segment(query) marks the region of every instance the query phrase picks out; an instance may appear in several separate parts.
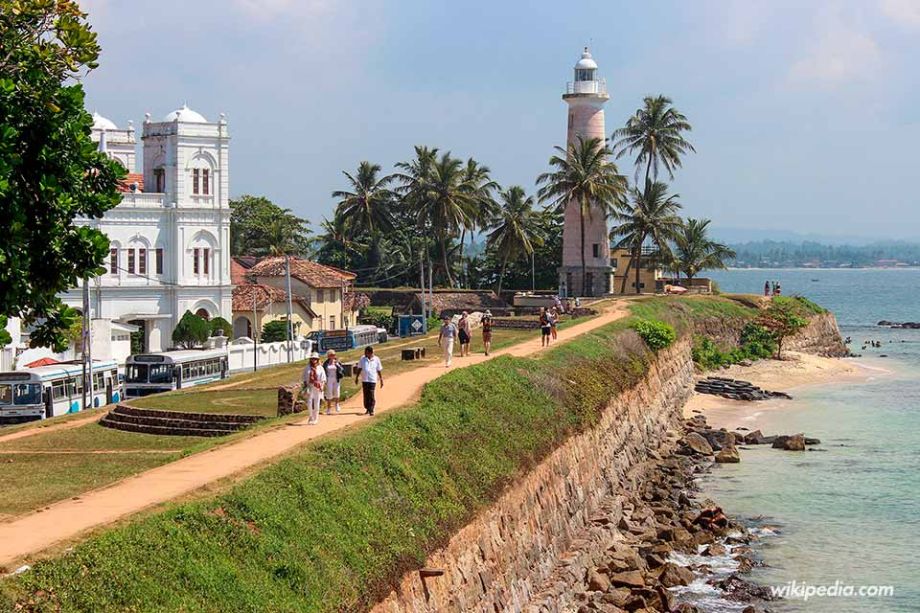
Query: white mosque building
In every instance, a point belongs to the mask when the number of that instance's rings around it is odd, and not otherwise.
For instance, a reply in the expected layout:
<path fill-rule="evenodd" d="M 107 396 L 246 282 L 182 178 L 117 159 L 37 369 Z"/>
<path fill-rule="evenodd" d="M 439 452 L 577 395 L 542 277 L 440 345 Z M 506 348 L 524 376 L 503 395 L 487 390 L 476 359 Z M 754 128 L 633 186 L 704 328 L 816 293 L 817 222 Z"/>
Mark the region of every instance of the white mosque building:
<path fill-rule="evenodd" d="M 232 320 L 232 288 L 230 275 L 229 138 L 224 114 L 214 123 L 184 105 L 155 122 L 148 113 L 141 129 L 142 164 L 136 160 L 136 132 L 130 121 L 124 129 L 96 113 L 92 133 L 101 150 L 123 165 L 129 173 L 123 185 L 123 200 L 100 219 L 77 221 L 100 229 L 112 240 L 104 274 L 90 280 L 90 307 L 92 320 L 94 357 L 110 357 L 123 361 L 130 347 L 124 343 L 130 332 L 140 331 L 144 351 L 161 351 L 169 348 L 173 329 L 186 310 L 210 318 L 218 316 Z M 68 305 L 82 310 L 82 287 L 68 291 L 63 298 Z"/>

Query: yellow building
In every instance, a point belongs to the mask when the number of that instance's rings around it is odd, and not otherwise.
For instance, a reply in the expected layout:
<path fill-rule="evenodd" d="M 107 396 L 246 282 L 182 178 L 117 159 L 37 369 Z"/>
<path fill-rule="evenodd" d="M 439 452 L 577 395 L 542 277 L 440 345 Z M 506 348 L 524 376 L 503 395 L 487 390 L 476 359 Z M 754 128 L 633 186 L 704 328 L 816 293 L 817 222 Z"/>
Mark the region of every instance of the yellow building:
<path fill-rule="evenodd" d="M 636 294 L 635 266 L 633 262 L 634 258 L 631 250 L 623 248 L 613 248 L 611 252 L 611 266 L 614 268 L 612 294 Z M 659 264 L 651 257 L 654 253 L 653 249 L 643 248 L 640 258 L 640 273 L 639 277 L 640 293 L 654 293 L 664 291 L 664 274 Z"/>
<path fill-rule="evenodd" d="M 291 257 L 291 307 L 295 335 L 304 336 L 313 331 L 339 329 L 355 324 L 362 295 L 352 291 L 355 274 L 300 258 Z M 285 257 L 268 257 L 257 260 L 253 258 L 234 258 L 231 271 L 235 287 L 233 291 L 233 329 L 235 338 L 245 336 L 252 337 L 253 321 L 257 330 L 261 330 L 267 321 L 286 320 L 288 296 L 286 290 Z"/>

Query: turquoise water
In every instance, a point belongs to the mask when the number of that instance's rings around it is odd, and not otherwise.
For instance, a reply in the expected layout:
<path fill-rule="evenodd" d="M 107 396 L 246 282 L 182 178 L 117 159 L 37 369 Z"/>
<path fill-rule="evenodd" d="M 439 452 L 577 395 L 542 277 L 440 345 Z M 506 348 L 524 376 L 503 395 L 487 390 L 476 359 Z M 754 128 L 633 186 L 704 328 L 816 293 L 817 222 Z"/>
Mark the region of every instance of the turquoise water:
<path fill-rule="evenodd" d="M 764 584 L 781 585 L 793 580 L 813 585 L 892 585 L 895 592 L 893 597 L 792 599 L 769 605 L 773 611 L 920 611 L 920 565 L 917 554 L 920 525 L 920 330 L 888 330 L 874 325 L 879 319 L 920 321 L 917 292 L 920 287 L 920 270 L 742 270 L 713 273 L 723 291 L 760 293 L 765 279 L 781 281 L 784 295 L 803 294 L 836 312 L 843 334 L 854 337 L 853 350 L 866 356 L 858 361 L 880 371 L 867 383 L 845 383 L 798 390 L 795 401 L 761 412 L 754 424 L 768 434 L 803 432 L 822 439 L 821 451 L 792 454 L 756 446 L 743 452 L 741 464 L 718 466 L 704 483 L 704 490 L 732 514 L 751 520 L 754 525 L 778 526 L 778 535 L 764 537 L 761 552 L 768 567 L 755 570 L 751 577 Z M 863 339 L 881 340 L 882 348 L 861 350 Z"/>

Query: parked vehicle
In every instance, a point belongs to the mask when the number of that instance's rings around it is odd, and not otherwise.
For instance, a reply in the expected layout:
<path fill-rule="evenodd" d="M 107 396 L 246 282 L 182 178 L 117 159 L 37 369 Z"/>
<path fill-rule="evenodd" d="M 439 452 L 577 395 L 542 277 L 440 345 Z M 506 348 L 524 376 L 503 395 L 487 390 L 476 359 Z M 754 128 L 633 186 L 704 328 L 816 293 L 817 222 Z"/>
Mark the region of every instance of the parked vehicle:
<path fill-rule="evenodd" d="M 127 397 L 136 397 L 190 387 L 226 378 L 229 374 L 227 349 L 201 350 L 192 349 L 133 355 L 127 359 L 125 370 L 125 393 Z"/>
<path fill-rule="evenodd" d="M 333 349 L 337 351 L 343 351 L 373 345 L 381 342 L 377 326 L 371 325 L 359 325 L 347 329 L 316 331 L 310 333 L 307 338 L 314 342 L 320 353 Z"/>
<path fill-rule="evenodd" d="M 123 395 L 115 360 L 101 360 L 92 362 L 92 387 L 87 397 L 87 406 L 83 407 L 83 363 L 79 361 L 60 362 L 56 364 L 0 373 L 0 423 L 12 423 L 42 419 L 99 407 L 119 401 Z"/>

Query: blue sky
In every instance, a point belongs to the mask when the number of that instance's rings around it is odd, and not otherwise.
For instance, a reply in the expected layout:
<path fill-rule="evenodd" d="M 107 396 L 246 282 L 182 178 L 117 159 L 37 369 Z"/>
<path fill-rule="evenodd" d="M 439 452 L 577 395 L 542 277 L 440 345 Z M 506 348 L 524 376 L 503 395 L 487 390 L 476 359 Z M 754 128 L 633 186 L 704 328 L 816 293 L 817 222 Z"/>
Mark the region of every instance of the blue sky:
<path fill-rule="evenodd" d="M 688 215 L 710 217 L 720 227 L 788 230 L 829 235 L 920 239 L 920 210 L 915 182 L 920 164 L 913 141 L 920 138 L 920 0 L 692 1 L 513 2 L 408 0 L 386 2 L 371 0 L 83 0 L 104 48 L 100 68 L 87 76 L 88 106 L 122 125 L 132 118 L 139 127 L 146 111 L 159 118 L 184 102 L 210 119 L 225 111 L 231 126 L 231 194 L 262 194 L 318 224 L 335 206 L 329 192 L 343 186 L 341 173 L 367 158 L 389 169 L 395 161 L 410 158 L 414 144 L 435 146 L 485 162 L 502 185 L 520 184 L 530 191 L 553 149 L 565 139 L 566 110 L 560 96 L 583 46 L 589 43 L 612 95 L 606 110 L 608 133 L 623 123 L 647 94 L 667 94 L 695 125 L 691 138 L 697 149 L 673 182 Z M 620 160 L 622 171 L 632 174 L 628 160 Z"/>

